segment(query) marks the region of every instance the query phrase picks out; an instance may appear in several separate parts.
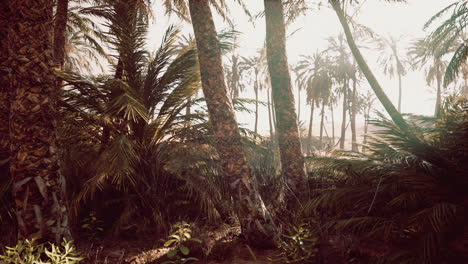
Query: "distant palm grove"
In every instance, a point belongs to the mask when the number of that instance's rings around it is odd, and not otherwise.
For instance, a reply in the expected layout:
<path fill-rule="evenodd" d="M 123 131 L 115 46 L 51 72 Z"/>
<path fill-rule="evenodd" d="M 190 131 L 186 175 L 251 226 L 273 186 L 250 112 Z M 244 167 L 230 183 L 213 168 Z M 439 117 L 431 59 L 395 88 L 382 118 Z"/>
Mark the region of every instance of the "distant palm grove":
<path fill-rule="evenodd" d="M 42 264 L 97 263 L 304 263 L 468 264 L 468 2 L 464 0 L 447 1 L 446 7 L 436 11 L 424 26 L 426 36 L 409 40 L 410 47 L 402 45 L 404 36 L 381 35 L 355 19 L 364 1 L 342 0 L 265 0 L 260 13 L 252 12 L 250 0 L 1 0 L 0 8 L 0 263 Z M 327 48 L 311 51 L 292 64 L 286 52 L 293 22 L 305 16 L 313 16 L 323 8 L 333 12 L 343 32 L 327 39 Z M 408 88 L 403 77 L 414 70 L 435 90 L 433 115 L 402 114 L 402 101 Z M 254 28 L 266 34 L 262 48 L 254 55 L 238 46 L 239 33 L 230 6 L 240 11 L 250 21 L 264 21 L 266 26 Z M 169 24 L 156 48 L 147 50 L 147 34 L 150 23 L 161 23 L 162 18 L 153 16 L 153 6 L 161 7 L 175 22 L 189 24 L 194 31 L 187 33 L 178 26 Z M 379 51 L 377 68 L 370 66 L 366 53 L 371 49 Z M 379 76 L 388 75 L 395 87 L 385 87 Z M 396 89 L 398 98 L 393 104 L 385 89 Z M 249 124 L 237 123 L 236 114 L 250 117 Z M 261 125 L 261 110 L 267 110 L 267 128 Z M 386 0 L 394 5 L 406 6 L 405 0 Z M 308 112 L 307 122 L 301 122 L 300 113 Z M 323 27 L 327 25 L 306 24 L 302 27 Z"/>

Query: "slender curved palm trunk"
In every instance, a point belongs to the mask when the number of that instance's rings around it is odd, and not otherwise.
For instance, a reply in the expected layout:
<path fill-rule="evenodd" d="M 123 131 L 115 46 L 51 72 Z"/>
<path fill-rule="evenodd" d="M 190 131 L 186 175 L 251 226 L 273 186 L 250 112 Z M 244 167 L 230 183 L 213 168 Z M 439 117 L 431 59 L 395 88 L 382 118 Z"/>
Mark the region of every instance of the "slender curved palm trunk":
<path fill-rule="evenodd" d="M 11 149 L 10 171 L 14 181 L 13 196 L 15 201 L 18 226 L 18 238 L 22 239 L 36 237 L 43 241 L 60 242 L 63 236 L 69 236 L 67 212 L 61 177 L 59 177 L 56 142 L 56 123 L 57 112 L 56 108 L 57 92 L 53 69 L 56 65 L 53 57 L 51 28 L 53 28 L 52 1 L 46 0 L 29 1 L 23 0 L 10 0 L 12 30 L 10 30 L 7 39 L 12 55 L 6 63 L 12 68 L 12 74 L 10 80 L 10 131 Z"/>
<path fill-rule="evenodd" d="M 351 125 L 352 145 L 352 151 L 356 152 L 360 151 L 358 149 L 357 140 L 356 125 L 357 105 L 357 88 L 356 77 L 354 74 L 353 81 L 353 89 L 350 102 L 351 100 L 352 106 L 351 104 L 350 119 Z"/>
<path fill-rule="evenodd" d="M 340 1 L 336 0 L 329 0 L 338 17 L 341 24 L 344 30 L 348 44 L 357 63 L 364 74 L 370 85 L 375 94 L 386 110 L 392 119 L 402 130 L 407 131 L 409 129 L 407 124 L 400 112 L 398 111 L 385 93 L 366 62 L 359 50 L 355 42 L 350 29 L 343 10 L 340 5 Z"/>
<path fill-rule="evenodd" d="M 344 149 L 345 144 L 346 130 L 346 124 L 347 120 L 346 118 L 347 106 L 348 106 L 347 102 L 348 96 L 347 94 L 348 86 L 346 78 L 344 81 L 343 94 L 342 114 L 341 136 L 340 141 L 340 149 Z"/>
<path fill-rule="evenodd" d="M 294 105 L 294 97 L 292 92 L 291 81 L 288 65 L 285 46 L 286 44 L 283 5 L 281 0 L 265 0 L 266 35 L 268 68 L 270 75 L 273 93 L 273 100 L 275 105 L 279 146 L 282 169 L 283 175 L 287 181 L 291 190 L 286 195 L 289 205 L 295 204 L 298 197 L 305 197 L 308 191 L 306 179 L 304 160 L 301 148 L 298 129 L 297 118 Z"/>
<path fill-rule="evenodd" d="M 255 179 L 252 174 L 250 166 L 247 161 L 232 106 L 227 94 L 218 39 L 208 0 L 189 0 L 189 6 L 191 18 L 197 45 L 203 91 L 207 104 L 210 120 L 216 139 L 216 148 L 220 157 L 226 180 L 236 204 L 236 211 L 241 224 L 242 233 L 250 243 L 259 243 L 270 240 L 276 235 L 276 230 L 259 194 L 257 190 Z"/>
<path fill-rule="evenodd" d="M 308 133 L 307 148 L 307 154 L 310 155 L 312 154 L 313 148 L 312 142 L 313 130 L 312 132 L 313 126 L 314 108 L 315 101 L 316 100 L 312 99 L 310 111 L 310 116 Z"/>

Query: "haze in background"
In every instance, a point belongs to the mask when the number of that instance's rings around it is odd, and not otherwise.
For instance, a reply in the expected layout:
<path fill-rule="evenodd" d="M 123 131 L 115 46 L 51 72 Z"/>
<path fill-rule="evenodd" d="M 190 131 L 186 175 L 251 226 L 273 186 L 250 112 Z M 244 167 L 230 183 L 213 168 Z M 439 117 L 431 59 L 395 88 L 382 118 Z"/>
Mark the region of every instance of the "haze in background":
<path fill-rule="evenodd" d="M 371 28 L 376 33 L 383 36 L 403 37 L 400 45 L 406 48 L 415 39 L 427 35 L 423 30 L 423 26 L 428 19 L 454 1 L 446 0 L 413 0 L 406 3 L 387 3 L 380 1 L 361 1 L 359 12 L 353 15 L 357 22 Z M 305 15 L 301 17 L 288 27 L 288 34 L 295 33 L 287 39 L 288 60 L 290 65 L 296 64 L 300 59 L 300 55 L 311 55 L 316 51 L 323 51 L 327 46 L 327 37 L 336 36 L 343 31 L 336 15 L 326 2 L 322 0 L 324 4 L 319 9 L 317 5 Z M 426 115 L 433 115 L 435 102 L 435 89 L 426 85 L 424 70 L 413 71 L 408 70 L 408 74 L 402 78 L 402 112 Z M 265 38 L 265 27 L 264 16 L 257 19 L 254 26 L 239 6 L 231 4 L 231 17 L 236 25 L 235 29 L 241 33 L 236 42 L 239 46 L 235 52 L 246 57 L 254 55 L 262 48 Z M 193 34 L 191 26 L 187 22 L 182 22 L 174 15 L 170 17 L 166 16 L 163 8 L 159 2 L 153 6 L 155 20 L 149 29 L 148 42 L 148 49 L 153 50 L 157 47 L 166 28 L 171 24 L 179 24 L 184 34 Z M 382 69 L 377 62 L 379 51 L 362 48 L 362 53 L 367 60 L 387 94 L 396 106 L 397 102 L 398 90 L 398 80 L 389 78 L 382 73 Z M 259 133 L 267 135 L 269 130 L 268 117 L 266 106 L 260 106 L 259 119 Z M 307 124 L 310 117 L 309 108 L 305 103 L 306 94 L 304 90 L 301 94 L 301 111 L 300 116 L 301 122 Z M 238 122 L 248 128 L 254 129 L 254 114 L 237 113 Z M 263 10 L 263 1 L 258 1 L 245 0 L 252 14 L 257 14 Z M 215 21 L 218 31 L 230 27 L 219 16 L 215 16 Z M 341 123 L 341 109 L 338 103 L 335 113 L 335 128 L 338 129 Z M 240 98 L 254 98 L 253 88 L 246 87 L 248 91 L 241 93 Z M 366 93 L 369 88 L 366 80 L 364 78 L 359 89 L 360 93 Z M 319 127 L 317 110 L 313 132 L 317 134 Z M 260 100 L 266 101 L 266 91 L 261 91 L 259 95 Z M 374 108 L 383 112 L 383 108 L 377 100 Z M 358 118 L 358 128 L 364 122 L 361 114 Z M 293 84 L 293 89 L 297 103 L 297 89 Z M 328 121 L 326 126 L 332 126 Z M 296 76 L 292 75 L 293 81 Z"/>

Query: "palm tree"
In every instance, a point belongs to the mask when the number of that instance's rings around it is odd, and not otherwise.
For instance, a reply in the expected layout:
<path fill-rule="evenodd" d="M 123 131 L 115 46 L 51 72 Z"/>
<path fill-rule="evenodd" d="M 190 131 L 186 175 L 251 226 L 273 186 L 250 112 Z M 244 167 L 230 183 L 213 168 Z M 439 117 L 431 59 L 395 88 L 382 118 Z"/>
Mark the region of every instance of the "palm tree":
<path fill-rule="evenodd" d="M 356 61 L 377 97 L 384 107 L 394 122 L 405 131 L 408 129 L 408 125 L 399 111 L 395 107 L 383 90 L 379 83 L 370 69 L 368 65 L 357 46 L 350 28 L 348 22 L 347 17 L 345 13 L 343 8 L 345 1 L 341 2 L 338 0 L 329 0 L 342 26 L 349 46 L 354 57 Z"/>
<path fill-rule="evenodd" d="M 170 203 L 175 199 L 166 193 L 168 189 L 186 188 L 200 198 L 202 206 L 198 210 L 207 211 L 203 208 L 215 208 L 222 217 L 228 217 L 223 209 L 223 187 L 209 185 L 200 172 L 207 167 L 199 163 L 208 163 L 212 170 L 215 159 L 210 151 L 206 151 L 207 139 L 213 135 L 207 132 L 209 125 L 203 120 L 203 115 L 191 114 L 189 118 L 181 115 L 187 104 L 187 99 L 195 94 L 200 87 L 197 54 L 192 44 L 181 50 L 175 44 L 179 30 L 171 26 L 167 30 L 159 49 L 150 56 L 143 48 L 146 24 L 127 23 L 133 19 L 125 1 L 116 4 L 107 12 L 114 17 L 113 38 L 122 51 L 120 54 L 123 67 L 121 79 L 116 79 L 114 76 L 99 77 L 87 79 L 76 74 L 65 74 L 64 79 L 67 81 L 63 105 L 64 124 L 61 133 L 66 149 L 66 167 L 74 169 L 67 171 L 67 176 L 82 187 L 73 196 L 75 212 L 80 209 L 80 203 L 99 205 L 100 210 L 107 212 L 106 201 L 93 198 L 98 195 L 104 196 L 111 191 L 114 193 L 113 200 L 118 200 L 125 209 L 113 219 L 113 231 L 118 233 L 138 219 L 138 226 L 156 225 L 159 231 L 164 230 L 165 225 L 181 214 L 170 210 L 168 214 L 168 207 L 178 207 Z M 185 158 L 183 166 L 173 166 L 175 154 L 189 153 L 199 158 L 196 150 L 206 150 L 202 162 L 194 164 L 193 159 Z M 101 128 L 105 123 L 109 129 L 107 138 Z M 136 33 L 130 36 L 126 34 L 132 27 Z M 211 135 L 205 138 L 198 138 L 207 133 Z M 179 183 L 183 177 L 185 184 Z M 192 122 L 192 127 L 185 124 Z"/>
<path fill-rule="evenodd" d="M 364 126 L 364 131 L 362 147 L 362 154 L 366 152 L 367 145 L 366 147 L 367 141 L 367 136 L 370 118 L 370 112 L 373 106 L 373 104 L 375 100 L 375 98 L 371 92 L 368 92 L 367 94 L 363 96 L 363 108 L 365 121 Z"/>
<path fill-rule="evenodd" d="M 291 87 L 291 80 L 289 72 L 285 47 L 286 43 L 285 26 L 283 10 L 283 4 L 281 0 L 265 0 L 266 38 L 266 50 L 269 73 L 270 73 L 273 96 L 273 101 L 275 105 L 277 126 L 277 130 L 280 153 L 282 168 L 282 172 L 290 187 L 291 192 L 287 192 L 288 202 L 291 206 L 294 202 L 296 196 L 303 197 L 307 195 L 307 187 L 304 163 L 299 136 L 296 113 L 294 107 L 294 100 Z"/>
<path fill-rule="evenodd" d="M 383 69 L 385 74 L 392 78 L 396 75 L 398 78 L 398 111 L 401 112 L 402 86 L 402 76 L 406 76 L 406 66 L 405 68 L 406 60 L 402 59 L 403 53 L 401 52 L 399 44 L 402 40 L 401 36 L 397 38 L 391 36 L 387 38 L 385 37 L 379 37 L 377 40 L 377 49 L 381 52 L 381 56 L 379 56 L 379 62 Z"/>
<path fill-rule="evenodd" d="M 57 92 L 55 88 L 55 78 L 53 69 L 56 64 L 53 57 L 50 26 L 53 21 L 53 2 L 44 0 L 38 1 L 18 1 L 10 0 L 6 3 L 11 9 L 11 29 L 6 40 L 9 48 L 15 56 L 11 56 L 5 63 L 11 70 L 10 81 L 10 127 L 10 170 L 13 181 L 13 195 L 15 202 L 18 227 L 18 238 L 22 239 L 35 237 L 45 241 L 60 243 L 62 237 L 70 235 L 68 227 L 67 210 L 64 193 L 62 193 L 62 180 L 58 172 L 59 168 L 57 149 Z"/>
<path fill-rule="evenodd" d="M 210 119 L 216 139 L 216 148 L 221 158 L 226 180 L 231 188 L 231 192 L 237 204 L 237 213 L 241 222 L 242 232 L 252 244 L 265 240 L 270 240 L 275 234 L 276 229 L 264 209 L 263 201 L 257 190 L 256 183 L 246 158 L 232 106 L 227 95 L 219 44 L 208 0 L 189 0 L 189 9 L 197 45 L 203 91 L 207 103 Z"/>
<path fill-rule="evenodd" d="M 425 39 L 416 39 L 413 43 L 408 52 L 408 54 L 412 59 L 412 66 L 415 68 L 419 68 L 426 67 L 426 81 L 428 85 L 431 85 L 435 80 L 436 84 L 436 93 L 435 116 L 438 117 L 440 112 L 441 104 L 441 93 L 442 89 L 443 73 L 447 66 L 447 62 L 442 59 L 443 54 L 441 49 L 436 49 L 432 48 L 430 43 Z"/>
<path fill-rule="evenodd" d="M 350 96 L 349 86 L 353 75 L 354 69 L 353 65 L 349 62 L 350 55 L 345 45 L 344 37 L 341 33 L 337 38 L 328 38 L 329 46 L 327 52 L 333 54 L 332 60 L 333 66 L 333 76 L 336 81 L 336 83 L 341 85 L 339 91 L 342 95 L 343 102 L 342 105 L 342 121 L 341 128 L 340 145 L 340 149 L 344 149 L 345 142 L 346 138 L 347 118 L 347 113 L 350 103 L 350 98 L 353 96 Z"/>
<path fill-rule="evenodd" d="M 467 28 L 466 18 L 468 14 L 468 3 L 464 0 L 460 0 L 451 4 L 430 18 L 424 27 L 426 29 L 435 23 L 435 22 L 446 14 L 452 12 L 449 18 L 441 22 L 439 26 L 426 38 L 433 50 L 439 50 L 440 53 L 444 54 L 449 51 L 452 47 L 456 46 L 450 62 L 449 62 L 445 71 L 443 85 L 446 87 L 450 83 L 455 80 L 461 70 L 466 63 L 468 55 L 468 46 L 466 42 L 466 34 L 464 37 L 466 26 Z"/>
<path fill-rule="evenodd" d="M 308 141 L 307 153 L 310 155 L 312 152 L 312 126 L 314 114 L 314 107 L 322 103 L 322 109 L 321 113 L 322 119 L 321 126 L 321 135 L 323 128 L 324 104 L 327 104 L 329 101 L 331 85 L 329 62 L 323 53 L 317 52 L 310 56 L 303 56 L 294 70 L 298 72 L 298 84 L 305 87 L 307 95 L 307 101 L 311 106 L 310 120 L 309 124 Z"/>
<path fill-rule="evenodd" d="M 431 117 L 410 116 L 412 133 L 405 132 L 392 121 L 382 117 L 371 123 L 377 130 L 375 136 L 370 138 L 368 145 L 368 154 L 349 152 L 342 152 L 336 157 L 316 157 L 312 162 L 318 177 L 326 178 L 332 188 L 326 188 L 308 203 L 311 212 L 330 212 L 324 225 L 324 231 L 358 238 L 350 240 L 355 243 L 365 237 L 366 245 L 386 240 L 390 248 L 366 259 L 372 263 L 464 263 L 467 259 L 466 250 L 467 236 L 467 228 L 466 201 L 468 197 L 466 190 L 468 184 L 466 171 L 468 167 L 466 162 L 467 144 L 460 144 L 467 136 L 467 114 L 468 100 L 464 98 L 450 98 L 441 110 L 441 116 L 438 120 Z"/>
<path fill-rule="evenodd" d="M 260 61 L 260 57 L 255 56 L 253 57 L 248 58 L 246 57 L 242 57 L 242 59 L 239 65 L 240 70 L 239 71 L 244 73 L 251 77 L 253 73 L 253 80 L 249 80 L 249 81 L 253 81 L 253 88 L 255 95 L 255 117 L 254 132 L 258 134 L 258 115 L 259 103 L 259 99 L 258 95 L 261 87 L 260 80 L 261 69 L 262 65 Z"/>
<path fill-rule="evenodd" d="M 225 70 L 226 68 L 226 76 L 227 86 L 230 96 L 231 100 L 234 99 L 238 98 L 240 93 L 244 91 L 245 87 L 241 80 L 242 78 L 242 71 L 241 73 L 242 68 L 240 68 L 239 56 L 233 53 L 230 58 L 230 65 L 226 65 Z"/>

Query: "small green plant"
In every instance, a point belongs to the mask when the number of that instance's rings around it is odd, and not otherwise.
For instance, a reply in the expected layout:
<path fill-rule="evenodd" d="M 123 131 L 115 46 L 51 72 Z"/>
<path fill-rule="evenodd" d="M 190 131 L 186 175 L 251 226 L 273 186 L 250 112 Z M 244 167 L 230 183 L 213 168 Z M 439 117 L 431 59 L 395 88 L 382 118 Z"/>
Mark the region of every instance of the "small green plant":
<path fill-rule="evenodd" d="M 277 242 L 278 248 L 282 251 L 275 257 L 277 258 L 271 260 L 283 263 L 308 264 L 314 263 L 314 258 L 317 251 L 316 245 L 317 239 L 314 234 L 309 227 L 305 224 L 300 224 L 302 225 L 292 227 L 288 235 L 283 235 L 281 239 Z"/>
<path fill-rule="evenodd" d="M 81 229 L 88 235 L 90 239 L 93 239 L 99 236 L 103 233 L 104 229 L 103 228 L 103 222 L 97 218 L 95 211 L 91 211 L 88 216 L 82 220 Z"/>
<path fill-rule="evenodd" d="M 5 255 L 0 255 L 0 260 L 4 260 L 6 263 L 17 264 L 74 264 L 78 263 L 83 259 L 76 250 L 71 241 L 64 240 L 60 246 L 55 245 L 51 243 L 47 246 L 44 244 L 38 244 L 34 239 L 30 240 L 20 240 L 15 247 L 6 247 Z"/>
<path fill-rule="evenodd" d="M 162 262 L 161 264 L 183 264 L 199 260 L 194 257 L 189 257 L 190 251 L 189 247 L 186 244 L 187 242 L 192 241 L 198 243 L 202 243 L 201 239 L 193 238 L 192 236 L 192 232 L 190 224 L 183 222 L 179 222 L 174 225 L 174 229 L 173 233 L 169 236 L 167 241 L 164 244 L 165 247 L 175 246 L 175 248 L 170 250 L 166 255 L 170 260 Z"/>

